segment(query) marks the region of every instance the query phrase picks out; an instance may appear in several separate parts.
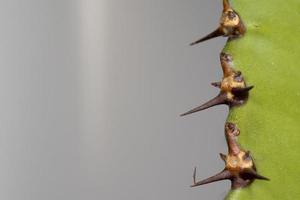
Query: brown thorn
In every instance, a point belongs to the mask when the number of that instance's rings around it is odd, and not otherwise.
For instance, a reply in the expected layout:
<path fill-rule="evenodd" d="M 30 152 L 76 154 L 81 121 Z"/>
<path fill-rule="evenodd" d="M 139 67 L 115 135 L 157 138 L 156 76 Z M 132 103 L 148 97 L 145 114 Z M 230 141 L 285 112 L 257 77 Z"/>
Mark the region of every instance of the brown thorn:
<path fill-rule="evenodd" d="M 220 156 L 223 161 L 226 162 L 227 156 L 225 154 L 219 153 Z"/>
<path fill-rule="evenodd" d="M 232 177 L 231 173 L 227 170 L 223 170 L 223 171 L 213 176 L 206 179 L 202 180 L 198 182 L 194 181 L 194 184 L 190 186 L 193 187 L 194 187 L 210 183 L 223 180 L 227 179 L 231 179 Z"/>
<path fill-rule="evenodd" d="M 210 84 L 213 86 L 219 88 L 221 88 L 221 82 L 214 82 Z"/>
<path fill-rule="evenodd" d="M 192 46 L 201 42 L 214 38 L 221 36 L 225 35 L 224 34 L 224 32 L 219 28 L 216 29 L 216 30 L 202 38 L 190 44 Z"/>
<path fill-rule="evenodd" d="M 253 169 L 247 169 L 245 173 L 254 179 L 256 179 L 270 181 L 270 179 L 259 174 Z"/>
<path fill-rule="evenodd" d="M 181 116 L 185 116 L 196 112 L 201 111 L 214 106 L 222 104 L 228 104 L 227 100 L 227 96 L 226 93 L 221 93 L 223 92 L 219 93 L 219 95 L 212 99 L 202 105 L 195 108 L 187 112 L 180 115 Z"/>
<path fill-rule="evenodd" d="M 249 87 L 239 88 L 232 88 L 231 92 L 236 96 L 242 96 L 247 94 L 250 90 L 254 88 L 254 86 L 247 86 Z"/>

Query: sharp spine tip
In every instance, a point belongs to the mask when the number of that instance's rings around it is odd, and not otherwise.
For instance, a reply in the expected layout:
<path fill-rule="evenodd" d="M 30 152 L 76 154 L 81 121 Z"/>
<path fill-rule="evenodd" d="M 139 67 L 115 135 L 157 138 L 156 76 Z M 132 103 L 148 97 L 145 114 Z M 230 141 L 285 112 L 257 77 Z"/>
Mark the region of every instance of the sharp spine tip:
<path fill-rule="evenodd" d="M 221 86 L 221 82 L 212 82 L 211 85 L 215 87 L 220 88 Z"/>
<path fill-rule="evenodd" d="M 223 171 L 213 176 L 208 178 L 195 183 L 190 187 L 194 187 L 207 184 L 214 182 L 221 181 L 221 180 L 230 179 L 232 177 L 231 173 L 227 170 L 223 170 Z"/>
<path fill-rule="evenodd" d="M 224 35 L 224 34 L 219 28 L 209 34 L 198 40 L 194 42 L 190 43 L 190 46 L 192 46 L 199 43 L 203 42 L 210 39 L 218 37 Z"/>
<path fill-rule="evenodd" d="M 236 96 L 241 96 L 248 95 L 249 91 L 253 89 L 255 87 L 253 86 L 247 86 L 249 87 L 239 88 L 232 88 L 232 92 L 231 90 L 232 94 L 234 94 Z"/>
<path fill-rule="evenodd" d="M 227 156 L 225 154 L 219 153 L 220 156 L 223 161 L 226 162 L 226 160 Z"/>
<path fill-rule="evenodd" d="M 205 103 L 200 106 L 197 107 L 187 112 L 180 115 L 180 116 L 184 116 L 197 112 L 204 110 L 217 105 L 223 104 L 227 104 L 227 97 L 226 93 L 219 93 L 219 95 Z"/>
<path fill-rule="evenodd" d="M 252 169 L 247 172 L 245 173 L 247 173 L 253 177 L 255 179 L 263 180 L 270 181 L 270 179 L 257 173 L 258 172 L 253 169 Z"/>

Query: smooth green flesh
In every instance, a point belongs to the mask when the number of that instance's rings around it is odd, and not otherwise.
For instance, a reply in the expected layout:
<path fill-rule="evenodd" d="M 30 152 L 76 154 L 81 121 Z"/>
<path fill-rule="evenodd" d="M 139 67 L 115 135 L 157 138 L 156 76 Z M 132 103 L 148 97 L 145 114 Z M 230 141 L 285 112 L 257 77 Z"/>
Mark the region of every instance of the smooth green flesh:
<path fill-rule="evenodd" d="M 228 42 L 224 51 L 232 54 L 233 56 L 236 69 L 241 70 L 246 80 L 248 85 L 255 85 L 254 89 L 250 92 L 250 96 L 246 105 L 231 110 L 227 121 L 236 122 L 241 131 L 239 141 L 243 149 L 250 150 L 255 161 L 259 173 L 271 179 L 271 181 L 265 181 L 257 180 L 251 185 L 244 189 L 231 191 L 226 199 L 233 200 L 285 200 L 287 199 L 296 200 L 300 199 L 300 0 L 232 0 L 231 3 L 233 7 L 240 15 L 247 28 L 247 34 L 242 38 Z"/>

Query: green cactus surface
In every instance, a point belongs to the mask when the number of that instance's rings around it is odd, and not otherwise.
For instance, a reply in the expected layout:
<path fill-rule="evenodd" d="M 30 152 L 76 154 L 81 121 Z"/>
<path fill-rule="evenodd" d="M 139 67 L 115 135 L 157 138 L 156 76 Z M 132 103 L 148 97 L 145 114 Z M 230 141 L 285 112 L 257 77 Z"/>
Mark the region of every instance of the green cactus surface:
<path fill-rule="evenodd" d="M 300 199 L 300 0 L 289 0 L 285 1 L 279 0 L 231 0 L 231 5 L 240 15 L 247 28 L 247 32 L 244 37 L 234 40 L 228 41 L 223 51 L 229 53 L 233 56 L 235 68 L 242 71 L 248 85 L 256 86 L 250 91 L 250 95 L 248 101 L 245 105 L 231 109 L 227 121 L 236 123 L 240 130 L 239 142 L 242 148 L 250 151 L 256 165 L 258 173 L 271 179 L 270 181 L 255 180 L 251 185 L 245 188 L 231 191 L 225 199 L 232 200 L 284 200 L 288 199 L 295 200 Z"/>

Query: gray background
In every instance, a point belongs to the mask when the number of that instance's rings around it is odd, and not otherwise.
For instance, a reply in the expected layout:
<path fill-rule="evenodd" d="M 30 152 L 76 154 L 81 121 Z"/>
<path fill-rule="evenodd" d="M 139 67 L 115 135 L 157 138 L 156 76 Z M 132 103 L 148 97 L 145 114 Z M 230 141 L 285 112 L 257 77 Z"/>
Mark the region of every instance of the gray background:
<path fill-rule="evenodd" d="M 217 27 L 221 9 L 221 0 L 128 0 L 124 1 L 110 0 L 26 0 L 0 0 L 0 96 L 0 199 L 11 200 L 100 200 L 116 200 L 120 199 L 137 200 L 171 200 L 222 199 L 229 188 L 229 182 L 218 183 L 191 189 L 193 167 L 198 165 L 198 178 L 208 177 L 223 169 L 223 163 L 218 156 L 218 152 L 226 152 L 223 128 L 227 113 L 226 107 L 222 106 L 182 118 L 178 115 L 216 95 L 218 91 L 210 86 L 210 82 L 220 80 L 221 74 L 218 56 L 225 42 L 225 38 L 219 38 L 194 47 L 188 47 L 189 43 Z"/>

